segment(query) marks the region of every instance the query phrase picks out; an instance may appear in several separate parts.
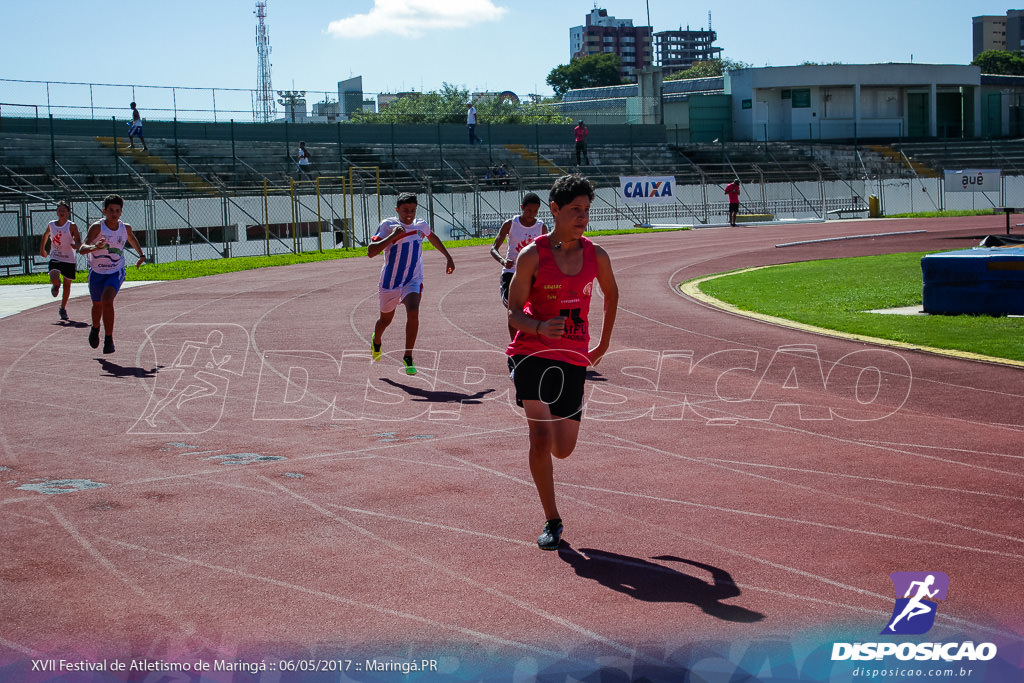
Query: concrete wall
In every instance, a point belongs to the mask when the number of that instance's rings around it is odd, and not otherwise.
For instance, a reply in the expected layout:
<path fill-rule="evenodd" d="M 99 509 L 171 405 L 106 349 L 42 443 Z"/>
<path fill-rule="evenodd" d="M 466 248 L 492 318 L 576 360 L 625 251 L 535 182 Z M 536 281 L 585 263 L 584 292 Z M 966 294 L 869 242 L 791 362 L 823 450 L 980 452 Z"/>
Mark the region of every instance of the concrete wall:
<path fill-rule="evenodd" d="M 980 68 L 975 66 L 910 64 L 871 64 L 865 65 L 796 66 L 733 70 L 726 74 L 725 89 L 733 98 L 733 135 L 736 140 L 776 140 L 831 139 L 875 137 L 904 137 L 910 128 L 907 117 L 909 97 L 912 93 L 925 93 L 928 98 L 927 136 L 937 136 L 938 95 L 942 93 L 962 93 L 969 110 L 963 120 L 970 130 L 963 131 L 966 137 L 981 136 Z"/>

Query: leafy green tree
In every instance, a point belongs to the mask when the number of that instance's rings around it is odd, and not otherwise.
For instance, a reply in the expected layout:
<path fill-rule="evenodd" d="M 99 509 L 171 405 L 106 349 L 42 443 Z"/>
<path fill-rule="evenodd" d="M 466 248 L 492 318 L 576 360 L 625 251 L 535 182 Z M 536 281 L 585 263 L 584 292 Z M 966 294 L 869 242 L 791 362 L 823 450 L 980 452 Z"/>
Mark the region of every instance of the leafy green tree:
<path fill-rule="evenodd" d="M 466 123 L 466 104 L 472 100 L 469 90 L 444 83 L 441 90 L 418 93 L 395 100 L 377 112 L 355 112 L 350 120 L 355 123 L 400 124 Z M 495 98 L 482 98 L 475 103 L 478 124 L 495 123 L 564 123 L 570 121 L 558 113 L 551 105 L 538 103 L 515 104 Z"/>
<path fill-rule="evenodd" d="M 560 98 L 569 90 L 573 89 L 615 85 L 620 85 L 623 81 L 620 72 L 621 65 L 619 57 L 612 53 L 604 53 L 573 59 L 570 63 L 557 66 L 549 74 L 546 79 L 547 84 L 553 88 L 556 98 Z"/>
<path fill-rule="evenodd" d="M 476 102 L 479 123 L 529 124 L 568 123 L 573 120 L 562 115 L 552 103 L 530 102 L 516 104 L 495 98 L 487 98 Z"/>
<path fill-rule="evenodd" d="M 998 50 L 990 50 L 979 53 L 970 64 L 981 67 L 981 71 L 985 74 L 1008 75 L 1024 75 L 1024 55 L 1020 52 L 1014 52 Z"/>
<path fill-rule="evenodd" d="M 724 59 L 705 60 L 696 62 L 688 69 L 676 73 L 666 77 L 665 81 L 699 78 L 704 78 L 717 77 L 721 76 L 727 71 L 744 68 L 749 68 L 753 65 L 740 61 L 736 61 L 722 58 Z"/>
<path fill-rule="evenodd" d="M 351 121 L 359 123 L 417 123 L 428 124 L 465 122 L 466 103 L 469 99 L 468 91 L 443 82 L 441 91 L 424 92 L 406 96 L 392 102 L 375 113 L 359 112 L 353 115 Z"/>

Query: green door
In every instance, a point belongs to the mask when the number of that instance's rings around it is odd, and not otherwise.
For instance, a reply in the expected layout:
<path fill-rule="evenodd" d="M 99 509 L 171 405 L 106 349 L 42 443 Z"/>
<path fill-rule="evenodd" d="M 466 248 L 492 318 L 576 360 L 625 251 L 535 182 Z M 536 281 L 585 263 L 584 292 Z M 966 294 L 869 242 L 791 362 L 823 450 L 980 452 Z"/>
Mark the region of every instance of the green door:
<path fill-rule="evenodd" d="M 1001 113 L 1002 103 L 1002 97 L 1000 93 L 989 93 L 985 100 L 985 106 L 982 135 L 987 138 L 1002 137 Z"/>
<path fill-rule="evenodd" d="M 963 137 L 963 97 L 958 91 L 953 93 L 938 93 L 936 97 L 937 111 L 937 134 L 939 138 L 948 138 L 959 139 Z"/>
<path fill-rule="evenodd" d="M 908 107 L 907 111 L 908 125 L 908 137 L 913 138 L 921 138 L 928 137 L 929 133 L 929 118 L 928 93 L 908 93 Z"/>

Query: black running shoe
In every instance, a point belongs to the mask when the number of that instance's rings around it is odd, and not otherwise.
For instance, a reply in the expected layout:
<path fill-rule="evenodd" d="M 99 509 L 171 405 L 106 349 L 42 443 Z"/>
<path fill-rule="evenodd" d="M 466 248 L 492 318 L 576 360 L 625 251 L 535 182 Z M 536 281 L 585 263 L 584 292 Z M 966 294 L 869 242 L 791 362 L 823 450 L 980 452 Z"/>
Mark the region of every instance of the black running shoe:
<path fill-rule="evenodd" d="M 69 317 L 67 312 L 65 308 L 59 308 L 59 316 L 62 321 L 68 321 Z"/>
<path fill-rule="evenodd" d="M 112 337 L 108 335 L 104 339 L 103 354 L 110 354 L 115 352 L 115 348 Z"/>
<path fill-rule="evenodd" d="M 88 339 L 90 347 L 94 349 L 99 347 L 99 327 L 92 327 L 90 331 Z"/>
<path fill-rule="evenodd" d="M 557 518 L 545 522 L 543 532 L 538 539 L 538 547 L 543 550 L 553 551 L 557 549 L 560 543 L 560 540 L 563 529 L 562 520 Z"/>

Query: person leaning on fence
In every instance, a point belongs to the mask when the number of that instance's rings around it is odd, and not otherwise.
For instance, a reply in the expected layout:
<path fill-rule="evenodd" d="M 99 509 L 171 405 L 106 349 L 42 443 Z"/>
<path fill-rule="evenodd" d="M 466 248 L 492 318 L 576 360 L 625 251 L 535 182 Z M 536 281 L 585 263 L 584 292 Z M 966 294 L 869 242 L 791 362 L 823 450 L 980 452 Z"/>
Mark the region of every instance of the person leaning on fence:
<path fill-rule="evenodd" d="M 130 142 L 130 148 L 135 150 L 134 141 L 134 137 L 138 137 L 142 144 L 144 150 L 148 150 L 143 134 L 143 127 L 140 113 L 137 108 L 135 102 L 131 102 L 130 107 L 132 111 L 132 119 L 129 123 L 128 135 Z"/>
<path fill-rule="evenodd" d="M 729 197 L 729 206 L 728 210 L 729 224 L 735 227 L 739 210 L 740 180 L 736 178 L 733 182 L 726 186 L 724 193 Z"/>
<path fill-rule="evenodd" d="M 299 148 L 297 154 L 297 163 L 299 172 L 308 179 L 311 178 L 310 172 L 311 168 L 311 156 L 305 147 L 305 142 L 303 141 L 299 143 Z"/>

